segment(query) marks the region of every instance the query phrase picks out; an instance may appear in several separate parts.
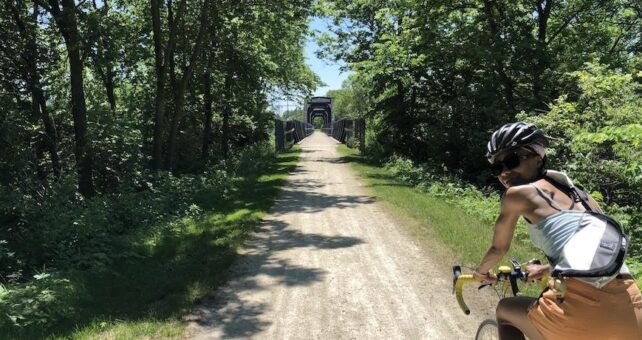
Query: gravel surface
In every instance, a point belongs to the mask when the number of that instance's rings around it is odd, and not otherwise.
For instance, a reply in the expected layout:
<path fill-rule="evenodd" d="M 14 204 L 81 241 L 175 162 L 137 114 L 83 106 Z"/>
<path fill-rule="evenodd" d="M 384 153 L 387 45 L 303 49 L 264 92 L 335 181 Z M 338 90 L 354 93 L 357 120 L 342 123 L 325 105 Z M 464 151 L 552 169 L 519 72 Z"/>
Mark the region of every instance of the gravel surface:
<path fill-rule="evenodd" d="M 301 142 L 303 150 L 297 167 L 292 173 L 274 205 L 232 269 L 230 280 L 213 294 L 213 298 L 199 306 L 187 317 L 189 338 L 198 339 L 243 338 L 270 339 L 473 339 L 481 315 L 465 316 L 458 308 L 451 290 L 450 259 L 438 258 L 440 253 L 413 239 L 386 209 L 372 197 L 348 165 L 342 163 L 337 150 L 337 142 L 321 133 L 316 132 Z"/>

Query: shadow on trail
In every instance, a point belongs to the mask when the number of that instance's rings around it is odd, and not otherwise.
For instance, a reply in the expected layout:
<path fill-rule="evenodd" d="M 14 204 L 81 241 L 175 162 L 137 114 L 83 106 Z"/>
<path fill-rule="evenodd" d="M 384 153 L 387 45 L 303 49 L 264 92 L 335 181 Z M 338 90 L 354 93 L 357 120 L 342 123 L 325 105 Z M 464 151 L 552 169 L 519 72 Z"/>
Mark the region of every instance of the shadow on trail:
<path fill-rule="evenodd" d="M 308 173 L 310 172 L 299 167 L 298 167 L 294 169 L 290 171 L 289 170 L 289 174 L 301 174 Z"/>
<path fill-rule="evenodd" d="M 345 248 L 364 243 L 360 239 L 352 237 L 337 237 L 306 233 L 302 233 L 288 228 L 287 224 L 281 221 L 271 220 L 262 223 L 258 228 L 254 238 L 248 242 L 249 250 L 238 262 L 229 285 L 222 289 L 189 319 L 207 330 L 219 329 L 223 338 L 241 338 L 250 337 L 262 331 L 271 325 L 270 321 L 261 320 L 261 315 L 267 311 L 268 305 L 265 301 L 249 301 L 243 297 L 245 293 L 267 290 L 272 286 L 308 286 L 324 279 L 325 271 L 315 268 L 308 268 L 293 264 L 288 260 L 275 258 L 275 253 L 294 248 L 307 248 L 315 250 Z M 259 283 L 258 277 L 270 277 L 262 280 L 263 284 Z"/>
<path fill-rule="evenodd" d="M 347 209 L 365 204 L 371 204 L 376 201 L 371 197 L 359 195 L 332 195 L 319 190 L 328 185 L 342 185 L 338 183 L 328 183 L 320 179 L 303 179 L 299 177 L 312 171 L 299 166 L 289 173 L 296 176 L 290 178 L 279 194 L 268 218 L 258 226 L 252 238 L 246 242 L 246 252 L 236 263 L 228 285 L 221 289 L 191 316 L 189 321 L 193 322 L 202 327 L 201 331 L 210 332 L 223 338 L 245 338 L 252 337 L 271 326 L 272 322 L 262 317 L 268 310 L 271 297 L 270 290 L 276 286 L 309 286 L 322 281 L 327 273 L 319 268 L 312 268 L 299 265 L 278 256 L 281 252 L 303 247 L 309 252 L 353 247 L 363 243 L 363 240 L 356 237 L 330 236 L 296 230 L 280 219 L 282 215 L 290 213 L 311 213 L 320 212 L 329 208 L 340 209 Z M 339 163 L 338 159 L 324 159 L 319 161 L 324 162 Z M 303 152 L 314 151 L 304 148 Z M 262 294 L 248 296 L 257 292 Z"/>
<path fill-rule="evenodd" d="M 267 245 L 270 251 L 280 251 L 295 248 L 307 247 L 313 249 L 330 249 L 347 248 L 364 242 L 361 239 L 352 237 L 328 236 L 311 233 L 302 233 L 296 230 L 291 229 L 287 229 L 287 224 L 281 221 L 274 220 L 270 220 L 265 222 L 256 230 L 261 234 L 263 238 L 268 238 Z"/>
<path fill-rule="evenodd" d="M 373 197 L 358 195 L 330 195 L 323 193 L 312 191 L 317 188 L 326 186 L 318 181 L 306 181 L 294 180 L 287 185 L 277 199 L 277 203 L 271 211 L 276 215 L 294 212 L 312 213 L 322 211 L 328 208 L 333 208 L 344 209 L 353 207 L 364 204 L 371 204 L 376 201 Z"/>
<path fill-rule="evenodd" d="M 327 185 L 317 180 L 296 180 L 289 180 L 276 199 L 275 205 L 272 207 L 271 212 L 276 215 L 284 214 L 292 212 L 312 213 L 322 211 L 328 208 L 335 208 L 344 209 L 353 207 L 363 204 L 371 204 L 375 202 L 374 197 L 359 195 L 332 195 L 316 192 L 315 190 Z M 299 174 L 309 172 L 298 168 L 290 172 L 290 174 Z M 254 193 L 258 195 L 263 195 L 263 188 L 257 187 Z M 266 185 L 264 190 L 271 190 L 275 185 Z M 255 208 L 251 202 L 244 205 L 249 208 Z M 268 180 L 265 184 L 272 184 Z"/>

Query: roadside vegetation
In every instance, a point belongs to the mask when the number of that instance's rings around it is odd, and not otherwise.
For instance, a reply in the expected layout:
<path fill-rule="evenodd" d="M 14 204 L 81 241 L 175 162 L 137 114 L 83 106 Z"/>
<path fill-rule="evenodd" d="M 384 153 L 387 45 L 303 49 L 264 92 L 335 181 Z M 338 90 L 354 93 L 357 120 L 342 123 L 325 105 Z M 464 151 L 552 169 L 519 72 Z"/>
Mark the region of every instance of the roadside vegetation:
<path fill-rule="evenodd" d="M 81 339 L 90 338 L 124 338 L 141 336 L 159 338 L 181 335 L 184 325 L 179 318 L 192 306 L 210 293 L 224 279 L 228 268 L 235 258 L 237 250 L 272 204 L 280 187 L 298 160 L 298 149 L 275 156 L 270 145 L 249 148 L 230 170 L 218 170 L 216 178 L 226 177 L 226 182 L 207 181 L 203 178 L 180 178 L 180 185 L 155 188 L 153 193 L 133 193 L 124 198 L 109 197 L 70 211 L 57 219 L 59 225 L 82 226 L 82 235 L 77 229 L 49 231 L 49 238 L 42 240 L 42 249 L 63 249 L 69 238 L 77 237 L 77 250 L 71 258 L 60 255 L 52 262 L 58 270 L 48 270 L 44 266 L 29 283 L 3 286 L 0 304 L 0 331 L 11 338 L 39 338 L 54 334 Z M 123 233 L 122 221 L 112 216 L 123 212 L 122 205 L 133 205 L 126 214 L 137 228 Z M 60 213 L 53 211 L 41 217 L 44 223 Z M 78 216 L 92 216 L 87 220 L 80 220 Z"/>

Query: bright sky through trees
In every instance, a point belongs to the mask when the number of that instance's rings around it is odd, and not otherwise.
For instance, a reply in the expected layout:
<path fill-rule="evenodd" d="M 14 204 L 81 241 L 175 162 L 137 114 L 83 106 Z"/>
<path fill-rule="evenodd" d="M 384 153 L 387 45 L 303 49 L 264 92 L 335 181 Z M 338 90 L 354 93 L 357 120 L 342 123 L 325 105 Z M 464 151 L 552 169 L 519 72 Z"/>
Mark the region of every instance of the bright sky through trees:
<path fill-rule="evenodd" d="M 328 90 L 340 89 L 342 83 L 348 76 L 349 72 L 341 72 L 340 68 L 340 64 L 325 60 L 321 60 L 316 57 L 315 53 L 319 48 L 314 38 L 315 37 L 310 37 L 306 46 L 305 51 L 306 62 L 318 76 L 320 76 L 326 86 L 318 88 L 314 94 L 316 96 L 322 96 L 326 94 Z M 327 26 L 326 19 L 317 18 L 312 18 L 310 25 L 310 29 L 319 34 L 328 31 Z"/>
<path fill-rule="evenodd" d="M 315 96 L 325 96 L 329 90 L 333 90 L 340 89 L 343 81 L 347 78 L 350 73 L 349 71 L 341 72 L 340 68 L 341 64 L 330 61 L 317 58 L 316 51 L 320 48 L 316 42 L 316 36 L 324 32 L 328 32 L 327 25 L 327 19 L 319 18 L 314 17 L 310 22 L 310 28 L 313 34 L 308 37 L 305 49 L 305 56 L 306 62 L 311 68 L 313 72 L 317 74 L 326 85 L 317 89 L 313 94 Z M 292 100 L 276 100 L 273 104 L 275 111 L 281 113 L 285 111 L 303 107 L 303 102 Z"/>

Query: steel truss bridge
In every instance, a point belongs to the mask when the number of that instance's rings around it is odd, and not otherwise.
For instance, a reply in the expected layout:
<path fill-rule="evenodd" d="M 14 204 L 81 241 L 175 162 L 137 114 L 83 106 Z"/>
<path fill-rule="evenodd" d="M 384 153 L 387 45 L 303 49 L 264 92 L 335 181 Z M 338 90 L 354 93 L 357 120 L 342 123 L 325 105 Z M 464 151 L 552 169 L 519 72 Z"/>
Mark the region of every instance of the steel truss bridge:
<path fill-rule="evenodd" d="M 323 119 L 322 131 L 329 135 L 339 142 L 344 143 L 351 147 L 358 147 L 362 153 L 365 151 L 365 120 L 362 118 L 343 118 L 333 122 L 332 101 L 332 97 L 310 97 L 306 102 L 304 108 L 305 122 L 294 120 L 284 121 L 279 119 L 275 119 L 275 143 L 277 151 L 283 151 L 288 149 L 314 132 L 314 127 L 312 123 L 315 118 L 319 117 Z"/>

